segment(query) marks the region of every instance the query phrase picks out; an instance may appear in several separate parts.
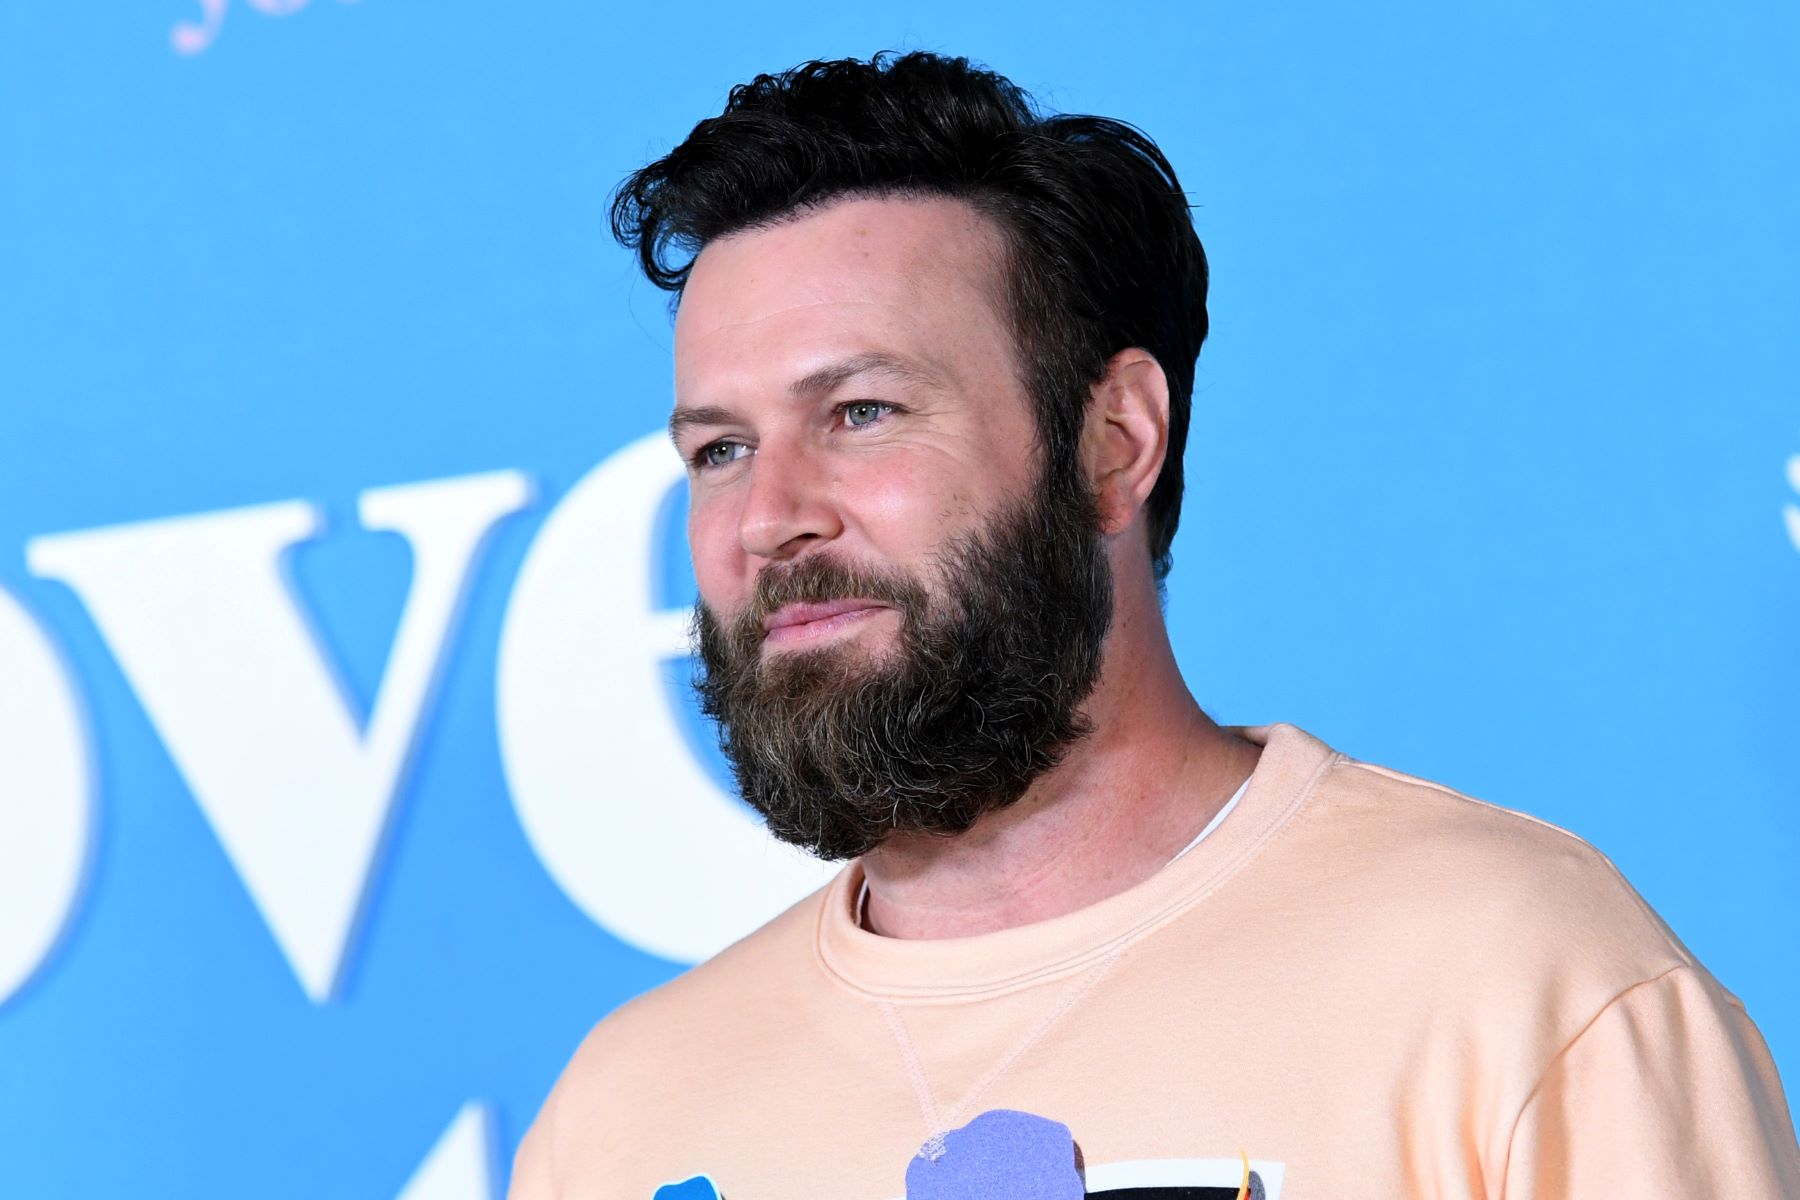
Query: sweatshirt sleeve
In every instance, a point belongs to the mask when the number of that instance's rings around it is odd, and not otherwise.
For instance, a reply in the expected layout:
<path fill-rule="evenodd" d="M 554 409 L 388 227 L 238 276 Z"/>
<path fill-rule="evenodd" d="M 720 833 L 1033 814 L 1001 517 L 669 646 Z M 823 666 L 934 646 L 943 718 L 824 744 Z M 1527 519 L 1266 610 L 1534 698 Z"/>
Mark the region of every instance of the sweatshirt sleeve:
<path fill-rule="evenodd" d="M 1613 999 L 1550 1064 L 1514 1126 L 1502 1195 L 1507 1200 L 1538 1200 L 1625 1197 L 1643 1200 L 1728 1196 L 1752 1200 L 1800 1200 L 1800 1150 L 1775 1067 L 1761 1036 L 1740 1005 L 1704 973 L 1684 966 L 1632 987 Z"/>

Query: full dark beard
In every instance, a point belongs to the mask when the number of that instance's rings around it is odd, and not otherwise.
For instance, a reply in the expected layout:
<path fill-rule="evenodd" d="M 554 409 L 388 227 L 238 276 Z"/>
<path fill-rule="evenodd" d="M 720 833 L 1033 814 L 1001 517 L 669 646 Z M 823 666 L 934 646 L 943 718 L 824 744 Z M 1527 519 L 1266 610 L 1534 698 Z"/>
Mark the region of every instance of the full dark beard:
<path fill-rule="evenodd" d="M 985 529 L 950 544 L 940 555 L 940 579 L 934 594 L 905 573 L 867 569 L 818 552 L 763 571 L 746 611 L 726 628 L 702 605 L 695 607 L 700 661 L 695 684 L 703 710 L 715 723 L 744 800 L 764 816 L 772 835 L 831 861 L 867 853 L 896 830 L 952 835 L 967 830 L 981 815 L 1012 804 L 1090 728 L 1078 709 L 1097 682 L 1112 607 L 1111 578 L 1091 498 L 1074 488 L 1046 488 L 1027 506 L 1004 513 Z M 846 645 L 762 655 L 763 619 L 786 603 L 866 597 L 894 606 L 902 618 L 898 646 L 885 655 Z"/>

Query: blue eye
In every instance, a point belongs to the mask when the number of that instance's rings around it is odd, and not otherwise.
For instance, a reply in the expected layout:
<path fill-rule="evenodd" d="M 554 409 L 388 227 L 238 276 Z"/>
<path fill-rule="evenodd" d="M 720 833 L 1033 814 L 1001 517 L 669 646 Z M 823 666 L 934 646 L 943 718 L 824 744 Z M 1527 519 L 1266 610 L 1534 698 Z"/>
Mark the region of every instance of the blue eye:
<path fill-rule="evenodd" d="M 855 402 L 845 406 L 843 410 L 845 424 L 855 429 L 872 424 L 893 410 L 893 405 L 877 402 Z"/>
<path fill-rule="evenodd" d="M 743 443 L 732 441 L 718 441 L 710 444 L 702 449 L 698 457 L 701 464 L 708 467 L 718 467 L 726 465 L 750 452 L 750 448 Z"/>

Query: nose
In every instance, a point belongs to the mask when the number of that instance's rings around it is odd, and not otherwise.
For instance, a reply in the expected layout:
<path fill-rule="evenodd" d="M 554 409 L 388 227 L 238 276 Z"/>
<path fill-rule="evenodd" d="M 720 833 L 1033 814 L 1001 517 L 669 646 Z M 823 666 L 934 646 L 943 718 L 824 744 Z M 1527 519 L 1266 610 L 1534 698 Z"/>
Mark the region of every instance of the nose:
<path fill-rule="evenodd" d="M 746 554 L 769 560 L 790 559 L 813 545 L 834 539 L 842 530 L 842 523 L 832 497 L 828 479 L 804 451 L 784 448 L 765 441 L 750 461 L 750 477 L 739 516 L 739 540 Z"/>

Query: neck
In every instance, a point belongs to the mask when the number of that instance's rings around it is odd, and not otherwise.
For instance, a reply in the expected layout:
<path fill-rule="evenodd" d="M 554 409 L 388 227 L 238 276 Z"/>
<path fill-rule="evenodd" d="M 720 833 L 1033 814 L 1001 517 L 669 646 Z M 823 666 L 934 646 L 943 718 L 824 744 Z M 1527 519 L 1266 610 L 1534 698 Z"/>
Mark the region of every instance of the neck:
<path fill-rule="evenodd" d="M 1146 879 L 1167 864 L 1225 804 L 1254 767 L 1260 748 L 1214 724 L 1199 708 L 1180 677 L 1153 592 L 1148 603 L 1116 611 L 1100 681 L 1084 710 L 1093 728 L 1054 769 L 1039 778 L 1015 805 L 987 814 L 965 833 L 952 837 L 897 833 L 861 860 L 869 890 L 866 918 L 873 931 L 896 938 L 923 939 L 971 936 L 1053 918 L 1103 900 Z"/>

